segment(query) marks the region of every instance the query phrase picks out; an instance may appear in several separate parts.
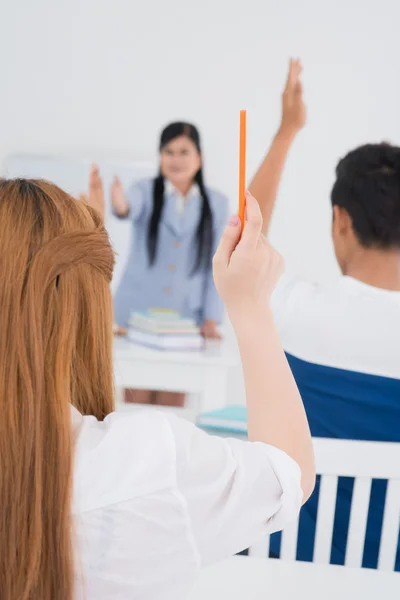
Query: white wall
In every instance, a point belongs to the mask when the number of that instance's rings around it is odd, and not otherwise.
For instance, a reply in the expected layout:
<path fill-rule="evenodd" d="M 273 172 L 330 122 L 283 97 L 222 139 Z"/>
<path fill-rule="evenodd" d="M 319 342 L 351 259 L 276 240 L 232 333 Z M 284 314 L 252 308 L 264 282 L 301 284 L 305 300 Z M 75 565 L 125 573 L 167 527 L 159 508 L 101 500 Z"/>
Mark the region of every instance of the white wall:
<path fill-rule="evenodd" d="M 394 0 L 197 0 L 2 0 L 2 34 L 0 38 L 1 83 L 0 106 L 0 161 L 13 152 L 105 153 L 154 160 L 159 128 L 171 119 L 190 119 L 199 125 L 203 134 L 208 182 L 230 194 L 233 210 L 236 205 L 237 173 L 238 110 L 248 108 L 248 171 L 254 171 L 276 127 L 288 55 L 300 55 L 305 65 L 304 81 L 310 121 L 291 154 L 272 231 L 273 240 L 286 257 L 289 267 L 326 281 L 337 274 L 329 239 L 330 223 L 329 191 L 337 158 L 357 143 L 385 140 L 400 142 L 400 86 L 398 74 L 400 3 Z"/>

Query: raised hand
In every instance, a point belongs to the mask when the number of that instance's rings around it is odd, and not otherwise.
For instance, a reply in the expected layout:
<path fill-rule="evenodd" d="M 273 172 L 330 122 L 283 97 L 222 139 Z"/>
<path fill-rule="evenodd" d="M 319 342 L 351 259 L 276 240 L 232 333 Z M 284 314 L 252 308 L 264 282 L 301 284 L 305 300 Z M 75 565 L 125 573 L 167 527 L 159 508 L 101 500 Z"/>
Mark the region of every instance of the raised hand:
<path fill-rule="evenodd" d="M 281 129 L 293 136 L 303 128 L 306 123 L 306 107 L 304 103 L 303 94 L 302 81 L 301 83 L 302 64 L 299 59 L 291 59 L 290 62 L 287 81 L 285 87 L 282 97 L 282 110 Z"/>
<path fill-rule="evenodd" d="M 268 312 L 270 298 L 283 270 L 283 259 L 279 254 L 269 243 L 262 233 L 262 216 L 258 203 L 251 194 L 247 192 L 247 220 L 240 240 L 240 220 L 236 217 L 232 217 L 225 231 L 213 261 L 214 278 L 217 289 L 225 304 L 233 324 L 239 319 L 251 320 L 253 314 L 255 319 L 262 312 Z"/>
<path fill-rule="evenodd" d="M 112 183 L 111 188 L 111 200 L 113 207 L 116 214 L 121 217 L 126 216 L 129 212 L 129 205 L 126 199 L 123 187 L 121 182 L 119 178 L 115 176 Z"/>
<path fill-rule="evenodd" d="M 88 194 L 83 194 L 83 193 L 79 195 L 79 200 L 84 201 L 98 212 L 104 221 L 105 209 L 105 205 L 103 185 L 97 164 L 93 164 L 90 171 L 89 180 L 89 190 Z"/>

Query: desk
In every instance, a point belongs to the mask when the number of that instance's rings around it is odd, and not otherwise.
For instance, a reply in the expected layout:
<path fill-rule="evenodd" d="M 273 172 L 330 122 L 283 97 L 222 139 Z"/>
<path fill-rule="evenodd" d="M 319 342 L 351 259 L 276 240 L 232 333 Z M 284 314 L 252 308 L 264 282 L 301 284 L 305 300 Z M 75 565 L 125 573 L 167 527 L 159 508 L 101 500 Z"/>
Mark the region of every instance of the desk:
<path fill-rule="evenodd" d="M 225 343 L 209 343 L 203 352 L 182 353 L 155 351 L 135 345 L 123 338 L 116 338 L 114 344 L 114 370 L 117 389 L 117 408 L 121 408 L 122 400 L 122 390 L 127 388 L 146 389 L 153 389 L 163 391 L 175 391 L 199 395 L 199 403 L 194 409 L 196 413 L 221 408 L 227 404 L 227 387 L 230 368 L 238 365 L 238 361 L 234 354 Z"/>
<path fill-rule="evenodd" d="M 400 592 L 400 573 L 393 573 L 364 569 L 355 569 L 329 565 L 319 565 L 312 563 L 293 562 L 270 559 L 261 559 L 236 556 L 218 565 L 207 568 L 200 572 L 193 589 L 189 595 L 187 600 L 355 600 L 398 600 Z"/>

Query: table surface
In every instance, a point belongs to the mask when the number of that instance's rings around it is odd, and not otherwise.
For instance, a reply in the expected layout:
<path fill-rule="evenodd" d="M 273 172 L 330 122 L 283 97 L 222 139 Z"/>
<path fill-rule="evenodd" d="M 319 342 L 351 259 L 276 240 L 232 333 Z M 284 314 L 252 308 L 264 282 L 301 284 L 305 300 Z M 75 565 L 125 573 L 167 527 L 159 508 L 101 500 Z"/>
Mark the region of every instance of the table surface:
<path fill-rule="evenodd" d="M 204 569 L 200 573 L 188 600 L 270 600 L 378 600 L 397 600 L 400 596 L 400 573 L 390 573 L 366 569 L 356 569 L 327 565 L 319 565 L 312 563 L 293 562 L 270 559 L 261 559 L 236 556 L 218 565 Z"/>
<path fill-rule="evenodd" d="M 135 344 L 122 337 L 116 337 L 114 341 L 114 357 L 116 360 L 149 361 L 169 363 L 179 363 L 187 365 L 206 366 L 212 365 L 231 366 L 238 364 L 239 360 L 235 353 L 235 349 L 230 347 L 226 342 L 207 342 L 204 351 L 183 353 L 181 352 L 159 351 L 146 348 Z"/>

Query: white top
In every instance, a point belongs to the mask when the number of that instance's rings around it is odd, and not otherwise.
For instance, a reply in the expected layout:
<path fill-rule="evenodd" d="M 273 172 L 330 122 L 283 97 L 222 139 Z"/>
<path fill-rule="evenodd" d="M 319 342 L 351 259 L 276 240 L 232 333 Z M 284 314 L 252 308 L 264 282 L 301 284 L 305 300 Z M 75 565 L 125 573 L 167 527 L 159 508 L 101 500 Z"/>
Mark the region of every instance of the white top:
<path fill-rule="evenodd" d="M 344 276 L 331 285 L 323 286 L 285 275 L 279 283 L 272 300 L 272 307 L 284 349 L 298 358 L 312 363 L 374 375 L 378 375 L 400 379 L 400 292 L 381 289 L 370 286 L 350 277 Z"/>
<path fill-rule="evenodd" d="M 184 211 L 185 205 L 188 200 L 192 198 L 198 197 L 200 193 L 199 188 L 197 184 L 193 184 L 186 195 L 184 195 L 173 185 L 171 181 L 167 180 L 165 182 L 165 187 L 166 193 L 170 195 L 174 195 L 176 199 L 176 207 L 178 214 L 182 215 Z"/>
<path fill-rule="evenodd" d="M 72 408 L 73 431 L 76 438 L 73 501 L 72 507 L 76 547 L 76 600 L 177 600 L 185 598 L 196 573 L 200 567 L 229 556 L 248 547 L 265 533 L 279 530 L 289 521 L 296 518 L 301 504 L 300 470 L 294 461 L 278 449 L 261 443 L 252 443 L 209 436 L 188 422 L 156 411 L 111 414 L 101 423 L 93 417 L 84 417 Z"/>

